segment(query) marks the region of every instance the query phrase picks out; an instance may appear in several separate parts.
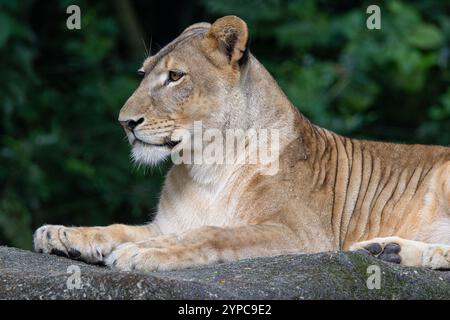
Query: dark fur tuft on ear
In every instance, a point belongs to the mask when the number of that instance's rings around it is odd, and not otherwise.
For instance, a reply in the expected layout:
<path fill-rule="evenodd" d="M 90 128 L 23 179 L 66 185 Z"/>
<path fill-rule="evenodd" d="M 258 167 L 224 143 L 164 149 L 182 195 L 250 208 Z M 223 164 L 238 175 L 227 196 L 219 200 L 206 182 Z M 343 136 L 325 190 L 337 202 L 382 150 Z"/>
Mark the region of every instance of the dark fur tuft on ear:
<path fill-rule="evenodd" d="M 249 59 L 250 52 L 250 48 L 251 38 L 249 38 L 246 44 L 245 49 L 242 56 L 238 62 L 241 67 L 247 64 L 247 63 Z"/>
<path fill-rule="evenodd" d="M 217 65 L 224 65 L 229 64 L 237 66 L 247 50 L 248 30 L 246 23 L 243 20 L 236 16 L 226 16 L 216 20 L 209 29 L 203 41 L 203 45 L 205 50 L 209 55 L 212 61 L 213 59 Z M 246 61 L 247 57 L 242 61 Z"/>

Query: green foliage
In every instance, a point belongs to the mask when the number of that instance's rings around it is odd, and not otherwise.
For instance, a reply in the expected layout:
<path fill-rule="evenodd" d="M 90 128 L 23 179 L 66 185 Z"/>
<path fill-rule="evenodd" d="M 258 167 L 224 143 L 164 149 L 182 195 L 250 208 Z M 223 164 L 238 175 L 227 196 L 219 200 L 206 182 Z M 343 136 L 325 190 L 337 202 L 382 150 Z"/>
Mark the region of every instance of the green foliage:
<path fill-rule="evenodd" d="M 143 223 L 155 207 L 165 168 L 147 173 L 134 167 L 129 160 L 129 148 L 117 120 L 118 110 L 139 83 L 135 71 L 141 62 L 127 45 L 128 38 L 119 12 L 111 2 L 55 0 L 46 3 L 30 0 L 16 1 L 0 0 L 0 243 L 30 248 L 32 230 L 44 223 L 83 225 L 103 225 L 115 222 Z M 177 35 L 166 32 L 176 21 L 210 21 L 221 15 L 236 14 L 248 21 L 252 42 L 252 51 L 269 69 L 294 103 L 316 123 L 341 133 L 355 136 L 396 141 L 450 144 L 450 20 L 444 12 L 450 12 L 450 3 L 442 1 L 405 1 L 391 0 L 380 3 L 383 30 L 368 30 L 365 25 L 369 1 L 300 0 L 296 1 L 270 0 L 198 0 L 196 5 L 183 4 L 184 10 L 173 10 L 170 21 L 160 18 L 161 14 L 149 12 L 145 2 L 129 2 L 136 9 L 139 26 L 148 26 L 148 16 L 152 13 L 158 25 L 145 33 L 164 34 L 166 42 Z M 78 31 L 66 29 L 66 7 L 72 3 L 79 4 L 82 9 L 82 29 Z M 178 32 L 187 26 L 179 24 Z M 151 3 L 151 9 L 161 6 Z"/>

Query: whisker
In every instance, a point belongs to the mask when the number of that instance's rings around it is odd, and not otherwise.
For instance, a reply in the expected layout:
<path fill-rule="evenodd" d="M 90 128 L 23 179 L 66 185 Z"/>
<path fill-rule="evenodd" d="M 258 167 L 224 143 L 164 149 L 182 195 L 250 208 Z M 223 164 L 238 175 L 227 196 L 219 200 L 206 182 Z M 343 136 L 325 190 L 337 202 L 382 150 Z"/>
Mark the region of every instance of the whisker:
<path fill-rule="evenodd" d="M 152 39 L 152 33 L 150 36 L 150 47 L 149 56 L 153 55 L 152 54 L 152 42 L 153 44 Z"/>
<path fill-rule="evenodd" d="M 149 56 L 149 52 L 145 41 L 143 37 L 142 39 L 142 42 L 145 50 L 145 54 L 144 58 L 147 58 Z"/>

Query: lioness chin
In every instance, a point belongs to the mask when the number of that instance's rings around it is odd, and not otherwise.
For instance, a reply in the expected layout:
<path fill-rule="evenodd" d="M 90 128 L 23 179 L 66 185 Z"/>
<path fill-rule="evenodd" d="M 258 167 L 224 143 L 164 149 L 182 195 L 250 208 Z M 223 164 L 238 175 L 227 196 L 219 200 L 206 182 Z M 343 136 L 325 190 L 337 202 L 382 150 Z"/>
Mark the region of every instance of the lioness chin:
<path fill-rule="evenodd" d="M 450 148 L 433 146 L 395 144 L 349 139 L 311 124 L 290 102 L 267 71 L 247 49 L 248 32 L 246 23 L 236 16 L 225 16 L 212 24 L 202 23 L 191 25 L 176 39 L 153 56 L 147 58 L 139 71 L 143 76 L 142 82 L 120 111 L 119 119 L 129 139 L 134 159 L 139 163 L 154 164 L 168 157 L 175 146 L 184 142 L 171 139 L 174 130 L 183 129 L 192 132 L 193 121 L 201 121 L 203 127 L 221 130 L 260 128 L 279 130 L 279 171 L 274 175 L 265 175 L 261 164 L 181 164 L 173 166 L 167 175 L 154 221 L 142 226 L 112 225 L 104 227 L 71 227 L 44 225 L 34 233 L 35 251 L 64 255 L 91 263 L 103 263 L 122 270 L 168 270 L 255 257 L 334 250 L 356 250 L 383 260 L 413 266 L 450 268 Z"/>

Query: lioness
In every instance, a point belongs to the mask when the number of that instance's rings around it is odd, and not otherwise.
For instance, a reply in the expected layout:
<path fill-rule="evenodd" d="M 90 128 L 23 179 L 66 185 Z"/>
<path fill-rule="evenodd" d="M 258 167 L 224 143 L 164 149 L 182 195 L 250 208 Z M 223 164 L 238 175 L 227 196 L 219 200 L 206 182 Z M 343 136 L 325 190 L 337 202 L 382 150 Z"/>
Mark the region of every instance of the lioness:
<path fill-rule="evenodd" d="M 279 172 L 274 175 L 265 175 L 261 164 L 182 164 L 173 166 L 167 176 L 160 198 L 158 210 L 153 222 L 142 226 L 112 225 L 104 227 L 68 227 L 53 225 L 42 226 L 34 234 L 35 251 L 64 255 L 91 263 L 102 263 L 123 270 L 147 271 L 176 269 L 253 257 L 270 256 L 296 252 L 307 253 L 334 250 L 356 250 L 383 260 L 411 266 L 442 268 L 450 268 L 450 148 L 436 146 L 406 145 L 350 139 L 314 125 L 297 111 L 268 72 L 247 49 L 248 31 L 246 23 L 236 16 L 225 16 L 212 24 L 200 23 L 188 27 L 181 35 L 155 55 L 147 58 L 139 71 L 144 77 L 140 85 L 120 111 L 119 119 L 132 146 L 132 154 L 137 163 L 154 164 L 168 157 L 175 146 L 183 141 L 173 141 L 172 134 L 178 127 L 191 130 L 194 121 L 201 121 L 205 128 L 231 129 L 267 128 L 279 130 Z"/>

